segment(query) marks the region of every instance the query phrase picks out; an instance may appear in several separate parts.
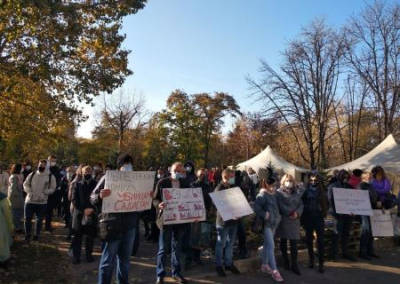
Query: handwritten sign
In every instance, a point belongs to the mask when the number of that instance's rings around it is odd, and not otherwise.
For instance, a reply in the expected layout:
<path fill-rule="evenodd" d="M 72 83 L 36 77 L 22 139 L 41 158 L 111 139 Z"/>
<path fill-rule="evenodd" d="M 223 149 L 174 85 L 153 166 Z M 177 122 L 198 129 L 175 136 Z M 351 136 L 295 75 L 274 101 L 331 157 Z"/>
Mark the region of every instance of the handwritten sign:
<path fill-rule="evenodd" d="M 373 215 L 369 196 L 369 192 L 366 190 L 359 190 L 340 188 L 333 188 L 333 192 L 336 211 L 339 214 L 345 214 L 364 215 L 369 216 Z"/>
<path fill-rule="evenodd" d="M 385 213 L 382 213 L 382 210 L 373 210 L 373 214 L 370 218 L 371 223 L 372 235 L 375 237 L 393 237 L 394 235 L 394 231 L 393 224 L 390 212 L 389 211 L 385 211 Z"/>
<path fill-rule="evenodd" d="M 216 192 L 210 193 L 210 195 L 219 213 L 224 221 L 226 221 L 237 218 L 253 214 L 254 212 L 244 195 L 242 191 L 238 186 L 234 188 L 228 189 Z"/>
<path fill-rule="evenodd" d="M 140 172 L 118 171 L 106 171 L 105 188 L 111 189 L 111 195 L 103 199 L 102 210 L 103 213 L 116 213 L 140 211 L 147 210 L 151 208 L 152 199 L 151 195 L 153 188 L 156 172 Z"/>
<path fill-rule="evenodd" d="M 204 204 L 202 189 L 200 188 L 171 188 L 167 189 L 163 189 L 163 200 L 166 205 L 164 209 L 163 216 L 164 225 L 187 223 L 190 223 L 196 221 L 204 221 L 206 218 L 206 212 Z"/>

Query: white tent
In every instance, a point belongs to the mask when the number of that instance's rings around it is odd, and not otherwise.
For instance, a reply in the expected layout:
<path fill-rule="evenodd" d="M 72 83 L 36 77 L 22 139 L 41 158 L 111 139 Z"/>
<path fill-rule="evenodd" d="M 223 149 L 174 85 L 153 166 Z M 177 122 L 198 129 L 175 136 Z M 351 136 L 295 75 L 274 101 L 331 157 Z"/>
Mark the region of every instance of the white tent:
<path fill-rule="evenodd" d="M 257 172 L 257 173 L 261 178 L 264 177 L 264 173 L 266 172 L 266 169 L 269 164 L 273 165 L 274 171 L 278 172 L 281 177 L 283 173 L 291 174 L 294 177 L 296 181 L 302 181 L 304 178 L 304 174 L 308 172 L 308 170 L 296 166 L 288 162 L 275 153 L 270 146 L 269 146 L 260 153 L 254 157 L 244 162 L 238 164 L 236 168 L 239 170 L 245 170 L 250 167 Z"/>
<path fill-rule="evenodd" d="M 349 170 L 359 169 L 364 170 L 371 170 L 374 166 L 379 165 L 383 167 L 386 173 L 392 181 L 399 185 L 400 181 L 400 146 L 395 139 L 391 133 L 389 136 L 372 150 L 368 153 L 361 157 L 355 160 L 345 164 L 332 168 L 331 168 L 326 171 L 330 172 L 336 169 L 338 170 L 342 169 Z"/>

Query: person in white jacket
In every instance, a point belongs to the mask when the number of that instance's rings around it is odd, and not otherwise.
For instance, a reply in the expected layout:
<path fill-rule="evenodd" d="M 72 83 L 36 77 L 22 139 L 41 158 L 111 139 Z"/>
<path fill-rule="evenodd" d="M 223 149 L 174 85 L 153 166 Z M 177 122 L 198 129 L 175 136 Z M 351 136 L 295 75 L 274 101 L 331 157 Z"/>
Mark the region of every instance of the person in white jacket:
<path fill-rule="evenodd" d="M 37 171 L 33 172 L 29 174 L 24 183 L 24 190 L 27 194 L 25 201 L 25 229 L 26 235 L 25 240 L 30 242 L 31 236 L 32 224 L 32 220 L 34 213 L 36 216 L 36 223 L 35 234 L 33 240 L 38 240 L 42 226 L 44 214 L 45 215 L 48 196 L 54 192 L 56 188 L 56 180 L 54 176 L 50 172 L 49 167 L 49 163 L 45 160 L 40 160 Z"/>

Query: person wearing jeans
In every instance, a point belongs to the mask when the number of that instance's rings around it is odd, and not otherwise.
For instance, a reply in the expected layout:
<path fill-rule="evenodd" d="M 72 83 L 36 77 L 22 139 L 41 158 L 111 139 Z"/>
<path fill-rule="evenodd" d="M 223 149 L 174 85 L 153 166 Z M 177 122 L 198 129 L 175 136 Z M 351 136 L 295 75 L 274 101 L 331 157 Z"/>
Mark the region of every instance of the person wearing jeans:
<path fill-rule="evenodd" d="M 26 235 L 25 240 L 30 242 L 31 236 L 31 231 L 32 225 L 31 223 L 33 215 L 36 214 L 36 229 L 35 233 L 34 240 L 38 240 L 40 235 L 41 228 L 44 215 L 47 209 L 48 196 L 55 192 L 56 186 L 56 180 L 54 176 L 50 173 L 49 168 L 49 163 L 45 160 L 41 160 L 38 167 L 37 171 L 30 173 L 23 184 L 24 190 L 27 194 L 25 201 L 25 227 Z"/>
<path fill-rule="evenodd" d="M 235 274 L 239 274 L 240 273 L 233 263 L 233 247 L 235 243 L 236 239 L 238 224 L 238 219 L 223 221 L 223 220 L 219 212 L 217 211 L 216 225 L 217 229 L 217 238 L 215 250 L 216 269 L 217 273 L 221 278 L 226 276 L 224 269 L 230 271 Z M 227 169 L 222 172 L 222 180 L 220 184 L 215 188 L 215 192 L 216 192 L 228 189 L 234 186 L 235 182 L 234 173 Z M 223 263 L 222 258 L 225 250 L 225 258 Z"/>
<path fill-rule="evenodd" d="M 130 259 L 135 239 L 136 228 L 140 213 L 136 212 L 118 213 L 101 213 L 102 199 L 111 195 L 111 189 L 105 188 L 105 175 L 99 181 L 96 187 L 90 197 L 91 202 L 97 209 L 100 213 L 99 218 L 100 236 L 103 242 L 102 254 L 99 265 L 99 275 L 98 284 L 110 284 L 112 280 L 112 275 L 115 263 L 116 265 L 116 282 L 119 284 L 125 284 L 129 283 L 129 277 Z M 117 159 L 118 171 L 133 171 L 133 158 L 127 154 L 121 154 Z M 118 227 L 114 227 L 113 231 L 108 231 L 108 223 L 119 223 Z"/>
<path fill-rule="evenodd" d="M 171 167 L 171 176 L 159 180 L 156 186 L 154 199 L 153 200 L 153 205 L 157 211 L 157 225 L 160 229 L 159 244 L 159 248 L 157 256 L 157 266 L 156 273 L 157 277 L 156 284 L 163 284 L 166 273 L 166 258 L 168 249 L 167 246 L 171 244 L 171 255 L 172 277 L 180 283 L 187 283 L 187 280 L 181 275 L 180 255 L 182 247 L 183 235 L 185 231 L 190 224 L 178 224 L 164 225 L 163 218 L 163 213 L 166 205 L 163 200 L 163 189 L 168 188 L 189 188 L 190 186 L 186 180 L 186 172 L 182 163 L 176 162 Z"/>
<path fill-rule="evenodd" d="M 275 193 L 275 189 L 274 185 L 276 181 L 274 177 L 273 178 L 271 173 L 269 178 L 261 180 L 260 184 L 261 188 L 259 193 L 256 198 L 254 206 L 254 210 L 256 214 L 256 218 L 260 218 L 263 222 L 264 232 L 264 239 L 262 255 L 262 262 L 261 271 L 270 275 L 272 279 L 278 282 L 284 282 L 277 268 L 274 250 L 275 250 L 274 235 L 276 229 L 281 219 Z"/>

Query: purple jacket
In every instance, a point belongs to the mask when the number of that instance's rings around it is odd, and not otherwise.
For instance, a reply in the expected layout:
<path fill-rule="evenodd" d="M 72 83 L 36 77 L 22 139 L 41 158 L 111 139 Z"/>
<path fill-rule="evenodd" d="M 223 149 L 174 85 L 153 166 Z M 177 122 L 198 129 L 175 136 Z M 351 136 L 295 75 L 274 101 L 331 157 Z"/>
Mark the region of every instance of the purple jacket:
<path fill-rule="evenodd" d="M 373 184 L 372 185 L 378 194 L 379 200 L 382 202 L 386 199 L 387 195 L 391 190 L 391 184 L 389 180 L 385 178 L 381 181 L 377 181 L 376 179 L 373 180 Z"/>

